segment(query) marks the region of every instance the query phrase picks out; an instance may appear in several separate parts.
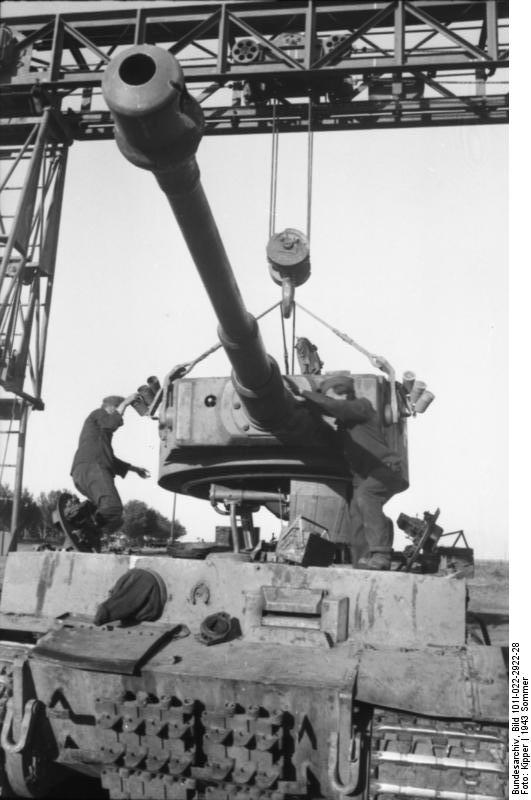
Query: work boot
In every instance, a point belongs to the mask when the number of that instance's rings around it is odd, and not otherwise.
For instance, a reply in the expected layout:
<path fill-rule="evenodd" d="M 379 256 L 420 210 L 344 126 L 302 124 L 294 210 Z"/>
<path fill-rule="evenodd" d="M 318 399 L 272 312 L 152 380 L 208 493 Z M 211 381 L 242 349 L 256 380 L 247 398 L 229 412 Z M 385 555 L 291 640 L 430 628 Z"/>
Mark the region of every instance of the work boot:
<path fill-rule="evenodd" d="M 363 557 L 358 560 L 357 568 L 359 569 L 379 571 L 386 571 L 390 570 L 391 564 L 391 554 L 383 552 L 373 552 L 367 556 Z"/>
<path fill-rule="evenodd" d="M 73 495 L 69 495 L 67 500 L 64 505 L 63 513 L 66 520 L 70 522 L 74 521 L 76 517 L 80 510 L 81 504 L 78 498 Z"/>
<path fill-rule="evenodd" d="M 82 502 L 75 496 L 73 494 L 65 504 L 64 509 L 64 517 L 71 525 L 82 527 L 92 524 L 92 519 L 95 509 L 94 505 L 89 499 Z"/>
<path fill-rule="evenodd" d="M 101 552 L 101 537 L 97 529 L 84 527 L 72 530 L 71 537 L 81 552 Z"/>

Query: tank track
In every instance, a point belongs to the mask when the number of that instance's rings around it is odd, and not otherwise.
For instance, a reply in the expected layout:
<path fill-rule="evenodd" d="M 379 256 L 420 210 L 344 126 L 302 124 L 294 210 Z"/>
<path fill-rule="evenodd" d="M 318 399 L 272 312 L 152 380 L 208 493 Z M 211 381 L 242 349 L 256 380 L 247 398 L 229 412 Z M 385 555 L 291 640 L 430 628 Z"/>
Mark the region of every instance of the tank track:
<path fill-rule="evenodd" d="M 506 797 L 508 773 L 507 757 L 508 747 L 508 732 L 506 727 L 467 721 L 433 719 L 375 708 L 373 716 L 370 758 L 369 798 L 387 800 L 402 797 L 444 800 L 501 800 Z"/>

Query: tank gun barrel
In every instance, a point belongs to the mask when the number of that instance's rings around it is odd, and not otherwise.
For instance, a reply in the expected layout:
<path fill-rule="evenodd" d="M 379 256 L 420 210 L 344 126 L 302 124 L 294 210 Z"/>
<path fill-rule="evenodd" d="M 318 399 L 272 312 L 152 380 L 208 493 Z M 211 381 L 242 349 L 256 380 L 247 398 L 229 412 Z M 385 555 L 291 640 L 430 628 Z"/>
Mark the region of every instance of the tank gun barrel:
<path fill-rule="evenodd" d="M 122 153 L 132 164 L 152 172 L 166 195 L 219 321 L 218 335 L 233 367 L 232 381 L 251 419 L 261 425 L 281 425 L 289 415 L 290 403 L 277 364 L 265 351 L 256 319 L 246 309 L 201 182 L 195 154 L 202 135 L 204 125 L 201 107 L 188 93 L 180 65 L 170 53 L 156 46 L 140 45 L 124 51 L 110 62 L 103 79 L 103 93 L 115 123 L 115 138 Z"/>

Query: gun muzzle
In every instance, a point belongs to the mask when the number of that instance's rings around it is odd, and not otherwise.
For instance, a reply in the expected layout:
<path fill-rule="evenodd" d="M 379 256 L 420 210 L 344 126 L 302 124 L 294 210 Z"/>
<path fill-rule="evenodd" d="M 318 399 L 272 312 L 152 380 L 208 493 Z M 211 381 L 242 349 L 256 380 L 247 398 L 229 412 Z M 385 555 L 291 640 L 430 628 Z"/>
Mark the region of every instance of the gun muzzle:
<path fill-rule="evenodd" d="M 202 111 L 196 100 L 190 96 L 186 88 L 183 72 L 177 60 L 167 51 L 151 45 L 142 45 L 126 50 L 111 61 L 104 74 L 102 84 L 104 97 L 111 111 L 115 124 L 115 137 L 120 151 L 134 165 L 153 172 L 165 193 L 170 195 L 190 191 L 200 178 L 195 155 L 205 127 Z"/>

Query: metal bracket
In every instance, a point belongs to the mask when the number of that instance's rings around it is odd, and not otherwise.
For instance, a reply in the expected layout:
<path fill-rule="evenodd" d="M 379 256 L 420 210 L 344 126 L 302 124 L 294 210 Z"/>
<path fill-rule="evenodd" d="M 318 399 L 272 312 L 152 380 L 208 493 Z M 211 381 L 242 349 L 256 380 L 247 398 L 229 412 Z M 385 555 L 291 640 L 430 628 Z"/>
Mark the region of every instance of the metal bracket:
<path fill-rule="evenodd" d="M 332 731 L 329 738 L 328 777 L 332 788 L 341 795 L 352 795 L 358 785 L 361 759 L 361 730 L 352 734 L 352 716 L 351 707 L 352 699 L 350 693 L 340 692 L 339 699 L 339 708 L 338 731 Z M 341 775 L 348 773 L 348 779 L 345 784 Z"/>
<path fill-rule="evenodd" d="M 50 757 L 42 757 L 44 752 L 37 754 L 36 747 L 40 752 L 47 744 L 35 730 L 37 716 L 42 719 L 40 712 L 45 706 L 35 698 L 35 691 L 27 656 L 16 657 L 13 664 L 13 695 L 6 705 L 6 713 L 0 735 L 0 742 L 5 754 L 5 771 L 8 783 L 15 796 L 26 797 L 36 797 L 45 795 L 56 779 Z"/>
<path fill-rule="evenodd" d="M 14 714 L 13 701 L 11 698 L 7 704 L 7 709 L 0 736 L 0 742 L 3 750 L 7 753 L 20 753 L 26 748 L 36 714 L 40 705 L 39 701 L 35 699 L 31 699 L 26 702 L 20 728 L 19 736 L 17 740 L 13 742 L 12 735 L 12 730 Z"/>

